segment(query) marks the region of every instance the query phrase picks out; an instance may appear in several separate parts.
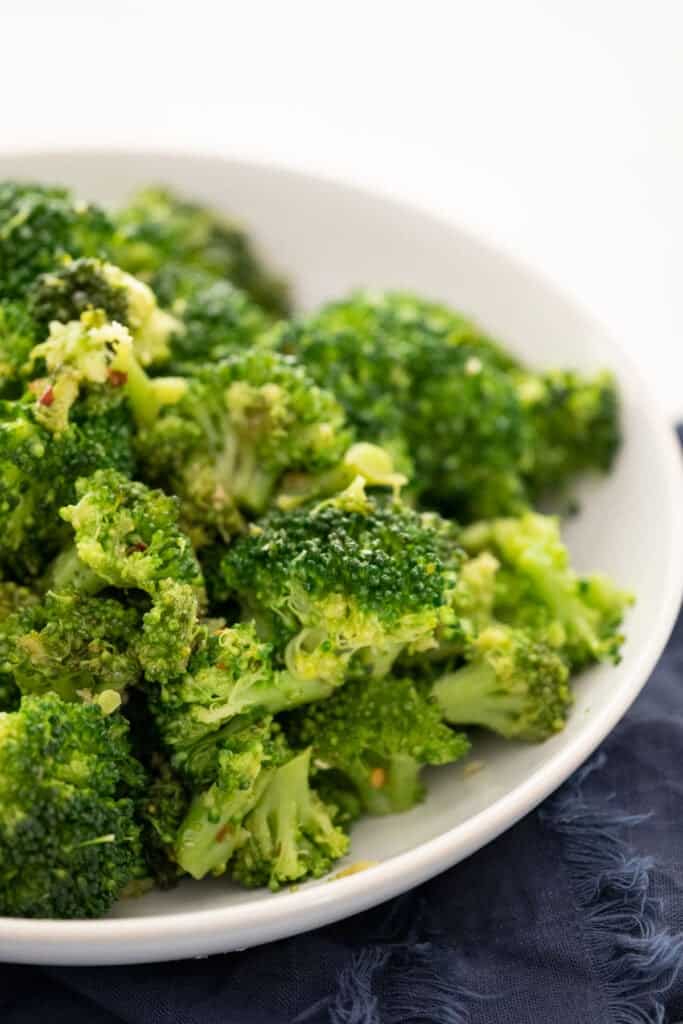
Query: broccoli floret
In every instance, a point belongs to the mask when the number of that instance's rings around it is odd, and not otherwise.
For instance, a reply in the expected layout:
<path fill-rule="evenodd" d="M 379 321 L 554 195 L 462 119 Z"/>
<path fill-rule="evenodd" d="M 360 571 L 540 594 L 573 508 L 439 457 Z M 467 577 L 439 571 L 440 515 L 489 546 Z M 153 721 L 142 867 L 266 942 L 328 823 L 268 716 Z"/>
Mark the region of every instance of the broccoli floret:
<path fill-rule="evenodd" d="M 470 745 L 465 736 L 444 725 L 437 706 L 421 695 L 409 678 L 360 679 L 349 682 L 329 699 L 318 702 L 288 716 L 287 733 L 294 746 L 311 746 L 314 765 L 324 769 L 331 768 L 343 774 L 355 788 L 365 810 L 373 814 L 385 814 L 407 810 L 422 799 L 425 790 L 419 778 L 423 765 L 441 765 L 457 760 L 466 754 Z"/>
<path fill-rule="evenodd" d="M 0 395 L 5 398 L 19 398 L 24 386 L 23 375 L 32 349 L 39 340 L 39 328 L 23 302 L 12 301 L 0 301 Z"/>
<path fill-rule="evenodd" d="M 127 473 L 132 467 L 129 430 L 120 419 L 118 410 L 70 424 L 56 435 L 41 424 L 38 411 L 41 401 L 34 402 L 27 400 L 0 402 L 0 565 L 13 579 L 25 579 L 39 575 L 49 560 L 68 538 L 68 532 L 58 514 L 58 509 L 74 500 L 76 479 L 101 467 L 113 466 Z"/>
<path fill-rule="evenodd" d="M 178 527 L 178 503 L 176 499 L 112 471 L 101 471 L 78 481 L 76 487 L 77 504 L 61 508 L 61 517 L 73 526 L 78 561 L 74 560 L 72 576 L 63 571 L 58 575 L 61 585 L 77 585 L 80 561 L 105 584 L 119 588 L 144 591 L 151 599 L 153 607 L 143 616 L 141 637 L 136 649 L 148 677 L 154 680 L 175 676 L 184 671 L 190 654 L 200 608 L 204 598 L 202 574 L 189 539 Z"/>
<path fill-rule="evenodd" d="M 142 827 L 142 836 L 145 862 L 156 885 L 164 890 L 176 884 L 184 871 L 176 861 L 175 848 L 176 838 L 181 825 L 188 811 L 190 799 L 186 785 L 161 756 L 157 753 L 152 760 L 152 776 L 151 781 L 139 803 L 138 818 Z"/>
<path fill-rule="evenodd" d="M 29 306 L 36 322 L 49 326 L 54 320 L 65 324 L 71 321 L 79 321 L 83 313 L 100 310 L 108 320 L 124 325 L 129 329 L 134 340 L 135 354 L 143 366 L 166 361 L 170 355 L 169 342 L 171 335 L 182 330 L 180 322 L 170 314 L 158 308 L 156 299 L 150 287 L 118 267 L 101 260 L 89 258 L 77 260 L 64 260 L 58 268 L 42 275 L 33 283 L 29 292 Z"/>
<path fill-rule="evenodd" d="M 314 472 L 339 463 L 351 439 L 345 425 L 343 411 L 331 394 L 317 387 L 303 370 L 288 358 L 264 350 L 238 354 L 205 370 L 187 382 L 187 390 L 176 404 L 161 410 L 156 420 L 140 432 L 138 449 L 147 477 L 179 495 L 183 502 L 183 513 L 197 543 L 210 538 L 211 526 L 226 539 L 242 526 L 242 513 L 257 514 L 265 510 L 283 473 L 302 467 Z"/>
<path fill-rule="evenodd" d="M 128 206 L 119 212 L 116 218 L 117 229 L 116 261 L 127 270 L 149 282 L 156 291 L 157 275 L 163 276 L 168 264 L 201 271 L 229 281 L 247 292 L 256 303 L 277 316 L 288 312 L 287 289 L 283 282 L 266 270 L 255 254 L 250 241 L 241 227 L 197 204 L 180 198 L 164 188 L 148 188 L 137 194 Z M 167 276 L 162 289 L 165 301 L 169 301 Z"/>
<path fill-rule="evenodd" d="M 68 190 L 57 187 L 46 187 L 34 184 L 7 181 L 0 183 L 0 298 L 21 298 L 32 281 L 42 273 L 53 269 L 63 256 L 101 256 L 107 252 L 112 236 L 112 225 L 106 214 L 96 206 L 74 199 Z"/>
<path fill-rule="evenodd" d="M 498 733 L 506 738 L 536 742 L 546 739 L 563 728 L 572 701 L 568 682 L 569 670 L 560 655 L 522 630 L 497 624 L 486 627 L 471 643 L 464 666 L 441 676 L 432 687 L 431 693 L 444 719 L 453 725 L 478 725 Z"/>
<path fill-rule="evenodd" d="M 190 291 L 186 298 L 176 298 L 172 308 L 174 313 L 182 322 L 182 326 L 173 333 L 171 340 L 171 350 L 172 358 L 182 371 L 192 372 L 206 364 L 215 362 L 254 345 L 266 330 L 270 322 L 263 310 L 253 302 L 247 294 L 226 281 L 216 281 L 209 278 Z"/>
<path fill-rule="evenodd" d="M 277 328 L 272 340 L 280 350 L 296 354 L 319 384 L 333 389 L 361 438 L 381 444 L 395 456 L 400 470 L 407 469 L 416 493 L 425 505 L 440 507 L 465 518 L 519 511 L 528 504 L 521 472 L 529 458 L 530 430 L 510 369 L 514 362 L 468 321 L 441 306 L 401 293 L 365 293 L 329 305 L 304 320 Z M 400 458 L 402 454 L 412 462 L 414 473 Z"/>
<path fill-rule="evenodd" d="M 135 609 L 126 608 L 115 599 L 86 597 L 67 593 L 58 594 L 48 593 L 41 604 L 32 603 L 6 620 L 2 646 L 3 656 L 2 669 L 12 674 L 21 691 L 26 694 L 38 694 L 53 691 L 66 700 L 86 699 L 104 691 L 120 691 L 137 683 L 141 675 L 141 669 L 130 643 L 139 627 L 139 614 Z"/>
<path fill-rule="evenodd" d="M 235 596 L 243 603 L 245 616 L 255 618 L 259 630 L 274 642 L 289 671 L 298 679 L 323 680 L 334 686 L 344 680 L 352 656 L 361 652 L 369 656 L 377 675 L 387 671 L 402 649 L 423 650 L 435 645 L 435 632 L 447 613 L 454 572 L 442 560 L 442 539 L 429 518 L 400 505 L 386 506 L 376 500 L 346 492 L 336 499 L 288 513 L 273 512 L 246 536 L 239 537 L 226 552 L 220 566 L 226 596 Z"/>
<path fill-rule="evenodd" d="M 18 613 L 39 603 L 40 597 L 29 589 L 10 582 L 0 583 L 0 664 L 5 662 L 15 627 L 16 618 Z M 0 668 L 0 712 L 15 710 L 20 705 L 21 693 L 12 674 Z"/>
<path fill-rule="evenodd" d="M 55 694 L 23 698 L 19 711 L 0 715 L 0 913 L 9 916 L 62 918 L 97 917 L 106 913 L 131 881 L 143 873 L 139 828 L 134 819 L 135 802 L 144 785 L 144 773 L 129 751 L 126 721 L 117 713 L 105 717 L 98 705 L 63 702 Z"/>
<path fill-rule="evenodd" d="M 606 472 L 610 469 L 620 445 L 619 403 L 615 380 L 611 374 L 603 372 L 591 377 L 584 377 L 573 371 L 551 371 L 544 374 L 519 374 L 518 388 L 534 434 L 531 467 L 525 475 L 532 497 L 536 498 L 553 489 L 557 490 L 579 473 L 591 470 Z"/>
<path fill-rule="evenodd" d="M 232 878 L 248 887 L 268 885 L 273 891 L 308 877 L 317 878 L 327 873 L 335 861 L 347 852 L 349 843 L 346 834 L 334 824 L 326 807 L 309 782 L 311 750 L 305 750 L 275 769 L 270 775 L 253 809 L 242 822 L 242 837 L 231 866 Z"/>
<path fill-rule="evenodd" d="M 504 622 L 529 629 L 540 639 L 561 651 L 573 669 L 579 669 L 595 661 L 618 660 L 623 637 L 618 629 L 632 598 L 601 575 L 581 577 L 572 570 L 567 550 L 561 540 L 558 520 L 554 517 L 528 513 L 519 518 L 505 518 L 474 524 L 464 530 L 461 539 L 464 547 L 473 553 L 489 549 L 501 563 L 496 579 L 495 616 Z"/>
<path fill-rule="evenodd" d="M 178 831 L 175 847 L 175 857 L 181 868 L 195 878 L 201 878 L 210 873 L 217 875 L 224 873 L 228 862 L 237 848 L 247 837 L 240 823 L 257 802 L 272 773 L 272 768 L 286 756 L 286 749 L 279 731 L 272 724 L 268 717 L 256 723 L 237 729 L 230 729 L 214 740 L 212 771 L 214 781 L 208 788 L 196 794 Z"/>
<path fill-rule="evenodd" d="M 171 752 L 175 767 L 197 778 L 199 761 L 204 759 L 207 750 L 197 751 L 196 744 L 206 738 L 208 748 L 213 742 L 213 734 L 238 716 L 252 713 L 271 714 L 329 695 L 330 688 L 324 680 L 303 680 L 295 678 L 286 670 L 275 670 L 271 645 L 258 640 L 253 623 L 239 623 L 233 627 L 215 628 L 202 626 L 185 674 L 161 686 L 153 706 L 163 741 Z"/>

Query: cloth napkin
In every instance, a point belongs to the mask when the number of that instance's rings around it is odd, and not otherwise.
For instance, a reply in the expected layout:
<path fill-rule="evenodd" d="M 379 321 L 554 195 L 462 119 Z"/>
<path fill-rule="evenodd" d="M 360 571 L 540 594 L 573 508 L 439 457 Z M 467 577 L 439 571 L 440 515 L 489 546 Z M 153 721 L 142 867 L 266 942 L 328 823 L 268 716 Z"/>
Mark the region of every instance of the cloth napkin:
<path fill-rule="evenodd" d="M 7 1024 L 413 1024 L 680 1024 L 683 1020 L 683 835 L 683 615 L 644 693 L 596 754 L 558 792 L 504 835 L 464 862 L 405 895 L 338 924 L 248 951 L 174 963 L 102 968 L 39 968 L 0 964 L 0 1023 Z"/>

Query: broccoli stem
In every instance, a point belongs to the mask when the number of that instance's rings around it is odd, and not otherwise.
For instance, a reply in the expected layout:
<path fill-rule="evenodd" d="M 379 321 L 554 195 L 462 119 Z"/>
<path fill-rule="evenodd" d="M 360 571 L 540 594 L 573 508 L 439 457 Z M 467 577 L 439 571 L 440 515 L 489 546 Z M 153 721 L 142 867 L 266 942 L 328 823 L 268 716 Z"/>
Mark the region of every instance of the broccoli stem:
<path fill-rule="evenodd" d="M 84 563 L 80 559 L 75 545 L 71 545 L 62 551 L 54 560 L 47 574 L 46 582 L 48 590 L 59 592 L 71 590 L 83 595 L 94 595 L 106 586 L 106 582 Z"/>
<path fill-rule="evenodd" d="M 349 775 L 359 791 L 365 811 L 373 815 L 382 815 L 410 810 L 422 798 L 423 790 L 420 780 L 421 764 L 408 754 L 395 754 L 386 763 L 377 766 L 368 773 L 365 766 L 359 766 L 355 772 L 352 765 L 349 771 Z"/>
<path fill-rule="evenodd" d="M 494 669 L 484 661 L 477 661 L 445 674 L 439 678 L 432 688 L 432 695 L 439 706 L 446 721 L 455 725 L 477 725 L 505 735 L 510 722 L 520 711 L 521 698 L 513 693 L 502 693 Z"/>

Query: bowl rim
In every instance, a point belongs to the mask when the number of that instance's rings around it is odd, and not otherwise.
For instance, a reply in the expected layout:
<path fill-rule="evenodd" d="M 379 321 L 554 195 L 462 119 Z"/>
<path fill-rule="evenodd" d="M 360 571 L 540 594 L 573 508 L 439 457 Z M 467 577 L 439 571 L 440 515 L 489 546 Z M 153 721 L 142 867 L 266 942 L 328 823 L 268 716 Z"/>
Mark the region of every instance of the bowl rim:
<path fill-rule="evenodd" d="M 672 529 L 666 578 L 662 582 L 660 613 L 646 642 L 629 654 L 629 673 L 619 691 L 622 698 L 594 711 L 581 730 L 518 786 L 470 818 L 435 837 L 357 873 L 334 879 L 334 884 L 314 884 L 263 899 L 222 906 L 137 917 L 63 921 L 0 917 L 0 955 L 8 961 L 53 964 L 93 964 L 151 962 L 246 948 L 330 923 L 375 905 L 430 878 L 484 846 L 534 808 L 569 777 L 621 719 L 647 681 L 673 628 L 683 592 L 683 530 Z M 599 331 L 601 340 L 623 367 L 624 374 L 639 381 L 641 409 L 661 453 L 670 502 L 683 509 L 683 477 L 680 451 L 672 425 L 665 419 L 648 375 L 640 372 L 637 361 L 614 339 L 609 328 L 543 272 L 478 230 L 473 230 L 428 204 L 360 182 L 355 175 L 303 170 L 293 162 L 272 161 L 261 156 L 240 157 L 208 150 L 108 146 L 88 147 L 18 148 L 0 155 L 0 177 L 7 164 L 55 159 L 175 160 L 187 163 L 229 165 L 246 170 L 255 166 L 272 174 L 335 187 L 393 207 L 398 216 L 419 212 L 420 217 L 456 232 L 484 254 L 503 260 L 519 273 L 536 281 L 545 292 L 577 311 Z"/>

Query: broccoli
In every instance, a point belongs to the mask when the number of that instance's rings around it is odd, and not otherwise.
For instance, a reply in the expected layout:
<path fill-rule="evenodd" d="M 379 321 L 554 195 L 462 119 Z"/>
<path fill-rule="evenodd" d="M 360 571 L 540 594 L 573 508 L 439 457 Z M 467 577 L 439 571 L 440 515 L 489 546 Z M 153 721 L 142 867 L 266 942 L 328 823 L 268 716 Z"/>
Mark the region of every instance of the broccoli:
<path fill-rule="evenodd" d="M 107 254 L 112 238 L 112 225 L 107 215 L 96 206 L 74 199 L 68 190 L 62 188 L 9 181 L 0 182 L 0 299 L 21 299 L 32 282 L 42 273 L 53 270 L 63 256 L 101 256 Z"/>
<path fill-rule="evenodd" d="M 164 889 L 172 888 L 183 874 L 183 870 L 176 861 L 175 846 L 177 834 L 188 811 L 190 799 L 187 787 L 183 781 L 160 755 L 156 754 L 152 760 L 151 779 L 139 801 L 137 817 L 141 825 L 144 856 L 149 873 L 158 887 Z"/>
<path fill-rule="evenodd" d="M 424 791 L 420 778 L 421 766 L 446 764 L 461 758 L 468 751 L 469 743 L 464 735 L 454 732 L 443 723 L 438 707 L 420 694 L 410 678 L 386 678 L 380 679 L 357 678 L 345 685 L 329 699 L 308 706 L 288 716 L 287 733 L 294 746 L 311 746 L 314 765 L 341 773 L 355 788 L 364 810 L 372 814 L 385 814 L 407 810 L 422 799 Z"/>
<path fill-rule="evenodd" d="M 59 509 L 74 500 L 76 479 L 103 467 L 113 467 L 125 474 L 133 470 L 130 432 L 118 409 L 77 419 L 56 435 L 40 422 L 40 408 L 49 399 L 49 389 L 35 401 L 29 399 L 0 401 L 0 567 L 16 580 L 27 580 L 40 574 L 49 560 L 66 541 L 69 533 L 59 515 Z"/>
<path fill-rule="evenodd" d="M 175 404 L 161 409 L 155 421 L 140 430 L 138 452 L 147 478 L 181 496 L 184 518 L 197 544 L 211 539 L 211 527 L 226 539 L 243 527 L 243 514 L 261 514 L 267 506 L 283 473 L 299 468 L 322 471 L 340 462 L 351 440 L 342 409 L 331 394 L 317 387 L 303 370 L 288 358 L 264 350 L 237 354 L 189 379 L 185 393 Z"/>
<path fill-rule="evenodd" d="M 561 651 L 573 669 L 577 670 L 596 661 L 618 660 L 623 637 L 619 630 L 625 611 L 633 599 L 601 575 L 579 577 L 570 566 L 568 553 L 561 540 L 558 521 L 555 517 L 527 513 L 519 518 L 506 518 L 473 524 L 464 530 L 461 537 L 462 545 L 473 554 L 489 549 L 502 564 L 496 575 L 494 615 L 505 623 L 530 629 L 539 639 Z"/>
<path fill-rule="evenodd" d="M 267 885 L 274 891 L 308 877 L 317 878 L 327 873 L 335 861 L 348 851 L 348 838 L 342 829 L 334 825 L 328 809 L 309 783 L 311 749 L 296 754 L 270 774 L 253 808 L 241 823 L 241 834 L 231 867 L 232 878 L 249 887 Z"/>
<path fill-rule="evenodd" d="M 174 264 L 191 271 L 199 270 L 228 281 L 247 292 L 256 303 L 275 315 L 287 314 L 288 308 L 287 289 L 283 282 L 264 268 L 254 253 L 251 243 L 241 227 L 197 204 L 180 198 L 163 188 L 148 188 L 137 194 L 128 206 L 119 212 L 116 218 L 117 233 L 115 248 L 116 261 L 128 271 L 147 280 L 156 291 L 157 275 L 163 277 Z M 164 299 L 169 305 L 168 280 L 165 276 Z"/>
<path fill-rule="evenodd" d="M 76 260 L 65 260 L 55 269 L 43 274 L 30 286 L 28 304 L 35 321 L 48 327 L 54 321 L 65 323 L 79 321 L 83 313 L 100 310 L 108 320 L 128 327 L 134 340 L 135 354 L 143 366 L 167 360 L 170 354 L 169 341 L 171 335 L 181 331 L 183 326 L 170 314 L 158 308 L 155 296 L 147 285 L 114 265 L 97 259 L 87 258 Z"/>
<path fill-rule="evenodd" d="M 139 682 L 141 669 L 130 643 L 139 627 L 139 613 L 134 609 L 125 607 L 115 599 L 85 597 L 71 593 L 48 593 L 42 603 L 32 603 L 12 615 L 3 623 L 2 670 L 11 673 L 22 694 L 38 694 L 53 691 L 66 700 L 86 699 L 104 691 L 120 691 Z"/>
<path fill-rule="evenodd" d="M 554 489 L 559 490 L 578 474 L 590 470 L 606 472 L 610 469 L 620 445 L 619 404 L 615 381 L 611 374 L 604 371 L 586 379 L 573 371 L 551 371 L 543 374 L 522 373 L 518 377 L 518 390 L 531 423 L 534 437 L 531 465 L 524 475 L 530 492 L 534 500 Z"/>
<path fill-rule="evenodd" d="M 17 613 L 39 603 L 39 595 L 29 589 L 10 582 L 0 583 L 0 664 L 5 661 L 9 647 Z M 15 710 L 20 705 L 21 693 L 11 672 L 3 670 L 0 666 L 0 712 Z"/>
<path fill-rule="evenodd" d="M 170 340 L 171 356 L 181 371 L 194 372 L 208 363 L 212 363 L 253 346 L 265 332 L 270 322 L 263 310 L 253 302 L 250 296 L 226 281 L 209 278 L 202 282 L 184 298 L 176 298 L 172 307 L 174 314 L 182 321 L 182 326 L 174 331 Z"/>
<path fill-rule="evenodd" d="M 73 526 L 77 558 L 70 563 L 70 573 L 62 566 L 58 581 L 61 587 L 77 584 L 82 563 L 105 585 L 142 591 L 151 597 L 152 606 L 142 618 L 142 634 L 135 646 L 146 675 L 153 680 L 171 677 L 183 671 L 190 655 L 204 593 L 201 571 L 189 539 L 178 527 L 178 500 L 135 481 L 131 481 L 114 471 L 100 471 L 76 483 L 77 503 L 61 508 L 61 517 Z"/>
<path fill-rule="evenodd" d="M 332 303 L 304 320 L 276 328 L 271 340 L 280 350 L 296 354 L 319 384 L 332 388 L 361 437 L 386 447 L 413 482 L 414 491 L 424 504 L 467 518 L 519 511 L 528 503 L 520 470 L 528 461 L 531 433 L 510 369 L 512 362 L 470 322 L 442 307 L 402 293 L 358 293 L 345 302 Z"/>
<path fill-rule="evenodd" d="M 11 916 L 72 918 L 105 915 L 130 882 L 144 874 L 139 828 L 134 817 L 136 800 L 144 785 L 144 772 L 130 753 L 125 720 L 117 712 L 106 717 L 98 705 L 63 702 L 54 694 L 24 697 L 18 711 L 0 714 L 0 914 Z"/>
<path fill-rule="evenodd" d="M 286 749 L 279 730 L 273 726 L 270 717 L 238 729 L 232 728 L 214 741 L 213 781 L 209 787 L 196 793 L 177 833 L 174 855 L 181 868 L 195 878 L 201 878 L 210 873 L 217 875 L 224 873 L 228 862 L 237 848 L 247 837 L 240 823 L 257 802 L 272 773 L 272 768 L 286 756 Z"/>
<path fill-rule="evenodd" d="M 331 687 L 343 682 L 353 655 L 362 652 L 368 657 L 368 670 L 380 674 L 387 671 L 402 649 L 423 650 L 435 645 L 435 632 L 448 612 L 449 591 L 453 584 L 453 569 L 442 560 L 442 539 L 429 518 L 400 505 L 385 505 L 375 499 L 345 492 L 337 498 L 286 514 L 277 510 L 230 546 L 223 556 L 220 569 L 226 596 L 235 596 L 242 602 L 245 617 L 254 617 L 261 633 L 275 644 L 289 671 L 298 679 L 326 681 Z"/>
<path fill-rule="evenodd" d="M 37 325 L 24 303 L 16 301 L 0 301 L 0 395 L 4 398 L 19 398 L 24 388 L 24 373 L 31 351 L 40 338 L 40 333 Z"/>
<path fill-rule="evenodd" d="M 559 654 L 524 631 L 499 624 L 493 624 L 482 630 L 471 643 L 464 665 L 440 676 L 431 689 L 431 693 L 445 721 L 455 725 L 481 725 L 507 738 L 535 742 L 544 740 L 563 729 L 571 703 L 567 666 Z"/>
<path fill-rule="evenodd" d="M 236 717 L 253 713 L 272 714 L 328 695 L 330 688 L 324 680 L 304 680 L 294 677 L 286 670 L 275 670 L 271 645 L 258 640 L 253 623 L 239 623 L 231 627 L 215 628 L 204 625 L 200 628 L 185 674 L 161 685 L 152 705 L 163 741 L 171 753 L 174 766 L 196 778 L 198 771 L 197 765 L 207 754 L 206 746 L 197 753 L 197 744 L 205 739 L 209 751 L 216 732 Z"/>

